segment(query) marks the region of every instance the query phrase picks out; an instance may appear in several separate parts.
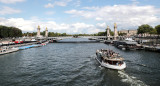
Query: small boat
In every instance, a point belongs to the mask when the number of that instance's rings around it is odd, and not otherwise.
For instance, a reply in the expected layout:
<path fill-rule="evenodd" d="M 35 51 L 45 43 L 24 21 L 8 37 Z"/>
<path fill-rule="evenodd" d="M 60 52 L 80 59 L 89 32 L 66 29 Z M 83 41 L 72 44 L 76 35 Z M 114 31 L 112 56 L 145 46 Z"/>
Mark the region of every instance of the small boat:
<path fill-rule="evenodd" d="M 19 50 L 19 48 L 12 47 L 4 46 L 1 48 L 0 49 L 0 55 L 1 55 L 14 52 Z"/>
<path fill-rule="evenodd" d="M 31 45 L 23 46 L 19 47 L 20 50 L 22 50 L 30 48 L 39 47 L 43 45 L 33 44 L 35 45 Z"/>
<path fill-rule="evenodd" d="M 48 41 L 44 42 L 47 44 L 50 42 Z"/>
<path fill-rule="evenodd" d="M 123 60 L 125 59 L 123 58 L 119 55 L 120 54 L 113 52 L 115 51 L 110 50 L 106 50 L 102 49 L 101 50 L 97 50 L 96 53 L 97 56 L 96 60 L 103 66 L 107 68 L 119 70 L 122 70 L 126 68 L 126 64 Z"/>
<path fill-rule="evenodd" d="M 88 38 L 88 40 L 96 40 L 96 38 Z"/>
<path fill-rule="evenodd" d="M 47 44 L 45 43 L 41 43 L 42 46 L 45 46 Z"/>
<path fill-rule="evenodd" d="M 21 50 L 28 49 L 32 47 L 33 46 L 22 46 L 18 48 Z"/>
<path fill-rule="evenodd" d="M 30 45 L 34 48 L 37 47 L 41 47 L 43 45 L 37 45 L 39 44 L 35 45 Z"/>

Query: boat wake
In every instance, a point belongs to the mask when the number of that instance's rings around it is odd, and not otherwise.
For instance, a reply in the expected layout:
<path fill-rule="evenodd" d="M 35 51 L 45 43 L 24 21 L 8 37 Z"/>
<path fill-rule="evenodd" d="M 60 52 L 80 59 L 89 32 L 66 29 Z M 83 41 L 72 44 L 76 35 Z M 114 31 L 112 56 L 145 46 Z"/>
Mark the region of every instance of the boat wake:
<path fill-rule="evenodd" d="M 100 65 L 99 67 L 101 70 L 105 68 L 104 67 Z"/>
<path fill-rule="evenodd" d="M 149 86 L 147 85 L 143 82 L 139 80 L 135 77 L 134 76 L 130 76 L 126 73 L 123 71 L 118 71 L 118 75 L 119 73 L 118 77 L 119 76 L 123 79 L 120 81 L 128 83 L 132 86 Z"/>

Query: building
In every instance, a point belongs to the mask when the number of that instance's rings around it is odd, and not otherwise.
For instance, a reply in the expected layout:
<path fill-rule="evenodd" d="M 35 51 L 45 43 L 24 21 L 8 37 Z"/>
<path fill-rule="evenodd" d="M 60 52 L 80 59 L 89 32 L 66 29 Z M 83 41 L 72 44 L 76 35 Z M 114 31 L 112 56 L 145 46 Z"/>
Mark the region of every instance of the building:
<path fill-rule="evenodd" d="M 120 33 L 126 33 L 127 36 L 130 36 L 137 35 L 137 30 L 121 30 L 117 32 Z"/>

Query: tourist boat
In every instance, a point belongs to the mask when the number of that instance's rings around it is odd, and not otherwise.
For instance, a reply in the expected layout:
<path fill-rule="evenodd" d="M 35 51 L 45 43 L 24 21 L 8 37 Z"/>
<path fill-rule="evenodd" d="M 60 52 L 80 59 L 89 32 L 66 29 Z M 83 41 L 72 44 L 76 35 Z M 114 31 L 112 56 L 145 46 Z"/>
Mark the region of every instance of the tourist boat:
<path fill-rule="evenodd" d="M 4 46 L 0 48 L 0 55 L 1 55 L 14 52 L 19 50 L 19 48 L 12 47 Z"/>
<path fill-rule="evenodd" d="M 105 40 L 104 43 L 107 44 L 113 44 L 113 41 L 111 40 Z"/>
<path fill-rule="evenodd" d="M 126 68 L 126 64 L 123 60 L 125 59 L 123 58 L 119 55 L 119 54 L 114 52 L 111 50 L 106 50 L 100 49 L 102 50 L 98 50 L 96 51 L 97 59 L 96 57 L 97 61 L 102 65 L 100 66 L 103 66 L 107 68 L 119 70 L 122 70 Z"/>
<path fill-rule="evenodd" d="M 88 40 L 96 40 L 96 38 L 88 38 Z"/>

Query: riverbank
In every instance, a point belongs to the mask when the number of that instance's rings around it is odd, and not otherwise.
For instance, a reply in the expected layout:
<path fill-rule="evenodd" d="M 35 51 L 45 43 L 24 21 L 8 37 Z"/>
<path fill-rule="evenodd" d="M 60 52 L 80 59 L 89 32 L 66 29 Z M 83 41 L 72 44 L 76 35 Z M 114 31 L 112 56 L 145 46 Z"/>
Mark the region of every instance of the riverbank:
<path fill-rule="evenodd" d="M 160 44 L 155 44 L 157 45 L 153 44 L 149 43 L 151 42 L 147 43 L 149 42 L 139 43 L 138 42 L 134 40 L 130 41 L 124 40 L 104 40 L 105 42 L 103 43 L 107 44 L 111 44 L 116 47 L 123 50 L 143 50 L 156 52 L 160 52 Z"/>
<path fill-rule="evenodd" d="M 41 43 L 35 40 L 33 42 L 32 39 L 26 40 L 27 41 L 23 40 L 25 41 L 19 40 L 8 39 L 4 39 L 2 40 L 1 38 L 0 43 L 0 55 L 11 53 L 22 49 L 26 49 L 34 47 L 39 47 L 43 45 L 37 45 Z"/>

